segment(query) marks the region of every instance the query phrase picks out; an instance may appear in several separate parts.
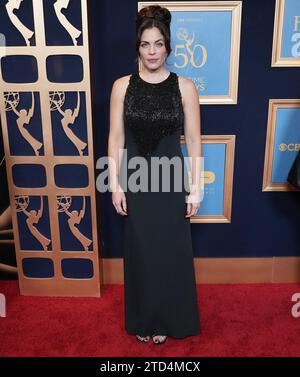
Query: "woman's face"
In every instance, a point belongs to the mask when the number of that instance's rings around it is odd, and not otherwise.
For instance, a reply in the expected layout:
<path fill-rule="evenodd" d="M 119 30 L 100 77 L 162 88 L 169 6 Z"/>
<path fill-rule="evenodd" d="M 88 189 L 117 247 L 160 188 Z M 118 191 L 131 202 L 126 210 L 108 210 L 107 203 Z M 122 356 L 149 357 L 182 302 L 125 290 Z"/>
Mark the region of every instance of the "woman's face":
<path fill-rule="evenodd" d="M 141 36 L 141 40 L 140 44 L 139 49 L 140 58 L 142 63 L 147 69 L 151 70 L 155 70 L 163 65 L 167 56 L 167 51 L 165 45 L 164 38 L 160 31 L 157 27 L 152 27 L 154 28 L 144 30 Z"/>

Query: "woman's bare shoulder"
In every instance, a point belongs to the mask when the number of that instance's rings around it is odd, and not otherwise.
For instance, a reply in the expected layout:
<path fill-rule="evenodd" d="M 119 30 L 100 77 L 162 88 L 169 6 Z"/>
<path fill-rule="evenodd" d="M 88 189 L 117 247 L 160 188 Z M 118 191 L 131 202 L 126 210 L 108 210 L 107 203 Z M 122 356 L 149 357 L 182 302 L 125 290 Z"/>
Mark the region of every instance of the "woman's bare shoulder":
<path fill-rule="evenodd" d="M 124 95 L 126 91 L 127 87 L 129 83 L 129 80 L 131 76 L 131 73 L 130 75 L 126 75 L 116 79 L 113 84 L 113 89 L 117 94 Z"/>
<path fill-rule="evenodd" d="M 184 104 L 185 102 L 185 100 L 189 98 L 191 94 L 195 94 L 197 91 L 195 84 L 193 81 L 182 76 L 178 75 L 178 81 L 180 90 L 182 95 L 183 101 Z"/>
<path fill-rule="evenodd" d="M 177 74 L 180 88 L 181 89 L 185 91 L 191 90 L 195 85 L 193 81 L 182 76 L 178 75 Z"/>

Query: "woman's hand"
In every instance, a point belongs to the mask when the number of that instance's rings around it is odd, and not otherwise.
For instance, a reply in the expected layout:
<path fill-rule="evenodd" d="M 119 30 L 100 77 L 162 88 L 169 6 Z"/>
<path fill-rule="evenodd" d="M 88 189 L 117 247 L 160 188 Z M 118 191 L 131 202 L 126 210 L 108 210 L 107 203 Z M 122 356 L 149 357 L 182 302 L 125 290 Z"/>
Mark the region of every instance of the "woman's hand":
<path fill-rule="evenodd" d="M 120 185 L 118 185 L 118 187 L 116 191 L 112 192 L 112 202 L 118 214 L 124 216 L 128 215 L 127 211 L 127 207 L 126 198 L 125 194 Z"/>
<path fill-rule="evenodd" d="M 197 203 L 187 203 L 186 212 L 186 216 L 184 217 L 190 217 L 195 215 L 200 207 L 200 202 L 195 202 Z"/>
<path fill-rule="evenodd" d="M 201 191 L 197 186 L 191 188 L 190 193 L 188 196 L 187 200 L 186 213 L 186 218 L 189 217 L 194 216 L 197 212 L 200 207 L 200 203 Z"/>

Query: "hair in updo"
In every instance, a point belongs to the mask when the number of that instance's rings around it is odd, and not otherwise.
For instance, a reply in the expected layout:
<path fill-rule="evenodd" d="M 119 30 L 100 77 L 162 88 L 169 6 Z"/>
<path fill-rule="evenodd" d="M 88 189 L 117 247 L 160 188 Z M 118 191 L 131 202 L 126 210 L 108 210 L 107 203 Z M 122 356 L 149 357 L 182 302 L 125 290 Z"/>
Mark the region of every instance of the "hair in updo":
<path fill-rule="evenodd" d="M 162 7 L 158 5 L 151 5 L 141 9 L 137 14 L 136 23 L 136 51 L 139 57 L 139 50 L 141 39 L 142 34 L 145 29 L 156 27 L 159 29 L 164 38 L 166 50 L 167 50 L 167 57 L 170 55 L 171 51 L 170 38 L 171 40 L 170 31 L 171 15 L 170 11 L 166 8 Z"/>

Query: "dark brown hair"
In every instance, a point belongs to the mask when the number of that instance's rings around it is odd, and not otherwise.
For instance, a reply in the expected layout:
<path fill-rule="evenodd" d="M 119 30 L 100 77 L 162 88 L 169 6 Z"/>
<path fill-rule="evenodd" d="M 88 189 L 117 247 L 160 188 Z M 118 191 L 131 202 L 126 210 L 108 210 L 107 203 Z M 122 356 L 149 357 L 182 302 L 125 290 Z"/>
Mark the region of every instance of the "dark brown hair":
<path fill-rule="evenodd" d="M 170 11 L 166 8 L 162 7 L 158 5 L 151 5 L 141 9 L 137 14 L 136 23 L 136 48 L 137 56 L 136 61 L 138 64 L 140 41 L 141 43 L 141 37 L 144 30 L 150 28 L 157 27 L 160 31 L 164 38 L 166 48 L 167 52 L 167 57 L 169 56 L 172 50 L 171 51 L 170 39 L 171 41 L 170 31 L 171 15 Z"/>

